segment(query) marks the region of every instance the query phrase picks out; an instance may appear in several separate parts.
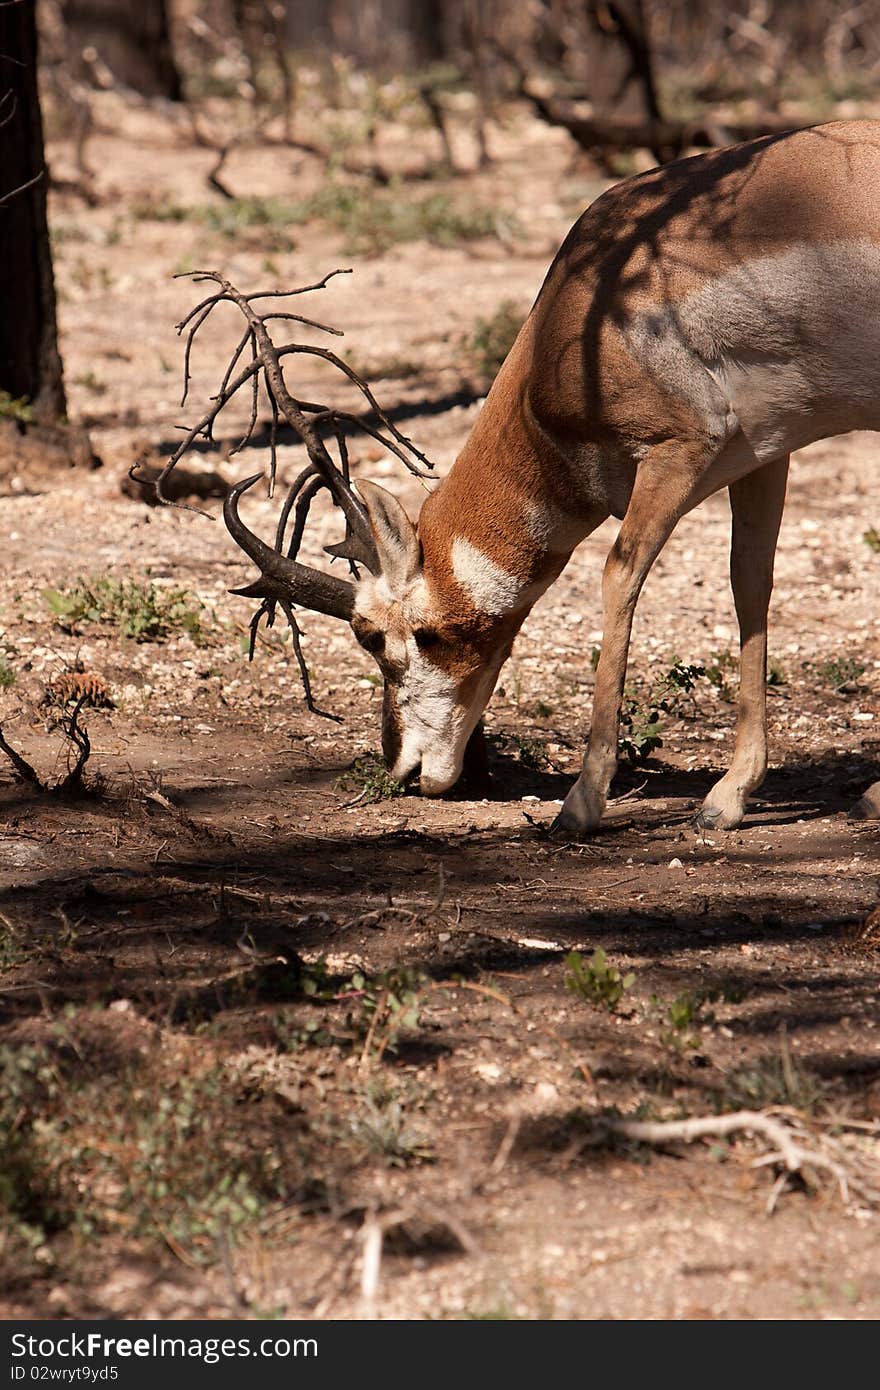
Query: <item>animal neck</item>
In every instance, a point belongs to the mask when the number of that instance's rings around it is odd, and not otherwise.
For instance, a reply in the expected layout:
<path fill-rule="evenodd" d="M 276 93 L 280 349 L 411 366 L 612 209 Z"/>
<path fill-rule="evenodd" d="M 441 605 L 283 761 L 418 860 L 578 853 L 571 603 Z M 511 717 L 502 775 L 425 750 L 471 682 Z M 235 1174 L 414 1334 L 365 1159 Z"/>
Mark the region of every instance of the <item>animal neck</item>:
<path fill-rule="evenodd" d="M 529 407 L 527 392 L 531 346 L 527 323 L 497 377 L 464 448 L 441 486 L 426 500 L 418 523 L 426 575 L 438 577 L 447 593 L 449 579 L 465 592 L 477 609 L 494 617 L 518 614 L 524 617 L 536 600 L 559 575 L 575 547 L 602 518 L 572 506 L 570 464 L 538 426 Z"/>

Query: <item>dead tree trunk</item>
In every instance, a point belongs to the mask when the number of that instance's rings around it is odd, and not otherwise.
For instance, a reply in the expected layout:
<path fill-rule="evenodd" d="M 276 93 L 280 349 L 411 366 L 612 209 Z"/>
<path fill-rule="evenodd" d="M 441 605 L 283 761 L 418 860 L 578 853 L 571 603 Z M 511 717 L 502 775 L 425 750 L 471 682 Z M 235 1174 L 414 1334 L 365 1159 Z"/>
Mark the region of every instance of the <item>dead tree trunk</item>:
<path fill-rule="evenodd" d="M 0 389 L 14 399 L 27 399 L 38 422 L 50 424 L 64 417 L 66 406 L 61 362 L 57 342 L 54 281 L 46 212 L 46 176 L 41 115 L 37 87 L 37 43 L 34 7 L 30 0 L 0 7 L 0 98 L 5 119 L 0 132 L 0 168 L 2 172 L 0 215 Z"/>
<path fill-rule="evenodd" d="M 181 81 L 173 56 L 170 40 L 167 0 L 67 0 L 63 0 L 63 13 L 70 41 L 73 66 L 82 66 L 87 76 L 89 65 L 83 64 L 80 54 L 92 47 L 100 61 L 121 84 L 144 96 L 158 96 L 177 101 L 182 97 Z"/>
<path fill-rule="evenodd" d="M 587 0 L 586 15 L 589 40 L 586 56 L 589 96 L 598 119 L 620 117 L 656 121 L 661 119 L 642 0 Z"/>
<path fill-rule="evenodd" d="M 597 121 L 629 120 L 646 124 L 659 123 L 661 116 L 653 70 L 652 56 L 642 0 L 586 0 L 586 19 L 588 38 L 585 59 L 588 92 Z M 659 163 L 670 157 L 670 151 L 663 148 L 651 148 Z"/>

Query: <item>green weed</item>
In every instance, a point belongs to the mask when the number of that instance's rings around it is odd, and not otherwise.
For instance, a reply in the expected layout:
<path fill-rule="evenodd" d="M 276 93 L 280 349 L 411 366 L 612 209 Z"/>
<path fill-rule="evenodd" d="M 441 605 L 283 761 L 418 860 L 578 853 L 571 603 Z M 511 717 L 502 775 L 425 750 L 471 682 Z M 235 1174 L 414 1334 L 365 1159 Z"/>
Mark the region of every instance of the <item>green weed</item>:
<path fill-rule="evenodd" d="M 880 553 L 880 531 L 872 527 L 863 533 L 862 539 L 869 549 L 876 553 Z"/>
<path fill-rule="evenodd" d="M 621 710 L 621 723 L 624 733 L 619 742 L 620 754 L 634 765 L 647 761 L 654 752 L 663 745 L 662 731 L 662 715 L 677 716 L 681 714 L 686 704 L 694 705 L 692 693 L 698 681 L 706 675 L 706 669 L 700 664 L 688 664 L 677 659 L 662 676 L 651 684 L 645 697 L 641 698 L 628 687 Z"/>
<path fill-rule="evenodd" d="M 730 673 L 735 672 L 737 663 L 732 653 L 728 649 L 714 653 L 704 671 L 705 676 L 708 681 L 718 692 L 721 699 L 730 703 L 734 698 L 734 693 L 729 680 Z"/>
<path fill-rule="evenodd" d="M 32 423 L 34 419 L 33 407 L 27 397 L 13 397 L 8 391 L 0 390 L 0 419 L 10 419 L 22 423 Z"/>
<path fill-rule="evenodd" d="M 27 953 L 20 934 L 5 916 L 0 915 L 0 972 L 11 969 L 26 959 Z"/>
<path fill-rule="evenodd" d="M 727 1108 L 745 1108 L 760 1109 L 778 1106 L 790 1106 L 810 1114 L 818 1109 L 827 1095 L 827 1083 L 797 1062 L 783 1038 L 779 1054 L 769 1056 L 755 1063 L 735 1069 L 726 1078 L 724 1101 Z"/>
<path fill-rule="evenodd" d="M 28 1045 L 4 1046 L 0 1047 L 0 1218 L 0 1229 L 14 1230 L 26 1245 L 42 1239 L 69 1222 L 68 1202 L 58 1170 L 43 1154 L 38 1136 L 40 1117 L 48 1105 L 54 1104 L 58 1094 L 58 1078 L 47 1054 L 40 1049 Z"/>
<path fill-rule="evenodd" d="M 522 765 L 533 770 L 539 770 L 547 766 L 549 762 L 549 757 L 545 741 L 514 734 L 512 740 L 519 760 Z"/>
<path fill-rule="evenodd" d="M 92 369 L 72 379 L 75 384 L 81 386 L 96 395 L 105 395 L 109 388 L 107 383 L 96 375 Z"/>
<path fill-rule="evenodd" d="M 716 991 L 685 991 L 680 992 L 666 1007 L 656 994 L 649 999 L 649 1010 L 659 1012 L 663 1023 L 660 1032 L 660 1041 L 666 1046 L 678 1050 L 696 1047 L 700 1044 L 695 1031 L 704 1024 L 712 1022 L 714 1016 L 706 1007 L 719 997 Z"/>
<path fill-rule="evenodd" d="M 360 376 L 369 381 L 393 380 L 397 381 L 408 380 L 421 375 L 425 366 L 416 360 L 397 354 L 392 354 L 387 357 L 377 359 L 364 363 L 348 361 Z"/>
<path fill-rule="evenodd" d="M 625 992 L 631 987 L 635 979 L 634 971 L 623 975 L 618 968 L 609 964 L 604 949 L 598 946 L 589 961 L 585 960 L 579 951 L 571 951 L 565 958 L 566 973 L 565 984 L 570 991 L 585 1001 L 602 1006 L 610 1011 L 616 1009 Z"/>
<path fill-rule="evenodd" d="M 423 240 L 442 247 L 454 246 L 462 242 L 497 235 L 502 229 L 500 215 L 491 206 L 459 200 L 446 191 L 436 191 L 416 200 L 393 186 L 379 193 L 355 185 L 329 184 L 304 206 L 302 220 L 322 219 L 342 234 L 345 251 L 352 253 L 378 253 L 400 243 Z"/>
<path fill-rule="evenodd" d="M 837 657 L 819 665 L 818 670 L 821 677 L 834 691 L 841 691 L 845 686 L 855 683 L 864 673 L 865 667 L 856 659 L 848 657 Z"/>
<path fill-rule="evenodd" d="M 467 350 L 477 370 L 486 377 L 494 377 L 507 356 L 522 326 L 525 316 L 521 307 L 514 300 L 506 299 L 499 306 L 493 315 L 487 319 L 479 318 L 476 322 L 473 333 L 466 343 Z"/>
<path fill-rule="evenodd" d="M 153 584 L 131 580 L 119 581 L 109 578 L 79 578 L 71 590 L 44 589 L 43 595 L 64 630 L 75 631 L 79 626 L 103 623 L 113 625 L 120 636 L 140 642 L 160 641 L 174 632 L 185 632 L 197 643 L 202 637 L 200 617 L 191 594 L 180 588 L 160 588 Z"/>
<path fill-rule="evenodd" d="M 351 1122 L 352 1135 L 367 1151 L 380 1157 L 391 1167 L 405 1167 L 414 1163 L 430 1161 L 434 1158 L 432 1147 L 424 1135 L 410 1124 L 406 1105 L 395 1088 L 389 1088 L 380 1080 L 367 1085 L 360 1109 Z"/>
<path fill-rule="evenodd" d="M 334 786 L 340 790 L 359 790 L 358 801 L 366 804 L 403 795 L 405 786 L 390 774 L 379 756 L 371 752 L 355 759 L 350 768 L 335 781 Z"/>
<path fill-rule="evenodd" d="M 148 201 L 135 205 L 134 216 L 151 220 L 195 223 L 231 240 L 239 240 L 243 232 L 259 229 L 263 251 L 291 250 L 290 228 L 316 221 L 324 223 L 341 233 L 345 251 L 352 253 L 378 253 L 400 243 L 424 239 L 440 246 L 452 246 L 464 241 L 503 234 L 506 224 L 493 207 L 467 202 L 441 189 L 415 199 L 395 185 L 380 190 L 360 184 L 331 181 L 309 197 L 293 202 L 258 197 L 229 199 L 217 204 L 185 206 Z"/>
<path fill-rule="evenodd" d="M 348 989 L 357 999 L 358 1012 L 349 1014 L 349 1024 L 364 1037 L 362 1056 L 364 1060 L 379 1060 L 387 1052 L 396 1053 L 403 1030 L 413 1031 L 418 1026 L 421 1008 L 421 994 L 427 979 L 420 971 L 407 967 L 398 967 L 384 971 L 371 978 L 357 971 L 352 977 Z"/>
<path fill-rule="evenodd" d="M 220 1064 L 193 1076 L 163 1065 L 156 1055 L 127 1063 L 119 1074 L 84 1080 L 69 1075 L 73 1054 L 82 1061 L 82 1039 L 72 1044 L 59 1024 L 58 1040 L 52 1047 L 0 1049 L 0 1212 L 45 1237 L 71 1227 L 87 1238 L 109 1231 L 153 1239 L 184 1251 L 188 1262 L 210 1263 L 222 1243 L 264 1215 L 271 1205 L 294 1194 L 301 1177 L 298 1153 L 281 1131 L 273 1133 L 272 1106 L 253 1101 L 244 1124 L 241 1111 L 245 1098 L 235 1078 Z"/>

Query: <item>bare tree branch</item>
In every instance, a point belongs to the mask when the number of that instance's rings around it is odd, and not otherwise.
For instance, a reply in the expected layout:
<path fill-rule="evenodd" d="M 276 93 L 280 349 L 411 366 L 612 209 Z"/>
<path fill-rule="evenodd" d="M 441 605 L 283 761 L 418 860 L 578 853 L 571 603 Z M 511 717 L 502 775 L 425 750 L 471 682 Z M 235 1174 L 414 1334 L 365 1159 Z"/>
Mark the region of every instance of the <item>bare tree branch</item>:
<path fill-rule="evenodd" d="M 689 1143 L 706 1138 L 725 1138 L 738 1133 L 753 1134 L 770 1145 L 770 1152 L 754 1160 L 753 1167 L 776 1165 L 787 1178 L 795 1174 L 808 1186 L 816 1186 L 816 1173 L 826 1173 L 834 1179 L 842 1200 L 848 1203 L 853 1193 L 873 1205 L 880 1205 L 880 1157 L 865 1159 L 857 1153 L 849 1153 L 829 1131 L 846 1127 L 838 1118 L 827 1123 L 813 1122 L 816 1133 L 811 1133 L 805 1118 L 795 1111 L 779 1112 L 741 1110 L 731 1113 L 660 1122 L 631 1120 L 600 1117 L 592 1122 L 590 1132 L 577 1143 L 579 1148 L 592 1147 L 606 1142 L 609 1135 L 661 1147 L 678 1143 Z M 774 1186 L 768 1205 L 771 1210 L 785 1182 Z"/>
<path fill-rule="evenodd" d="M 76 759 L 63 778 L 53 786 L 42 780 L 34 768 L 6 740 L 0 726 L 0 749 L 8 758 L 23 781 L 44 793 L 63 796 L 78 787 L 91 752 L 91 745 L 88 733 L 78 722 L 82 706 L 88 698 L 87 691 L 79 697 L 72 711 L 62 716 L 57 725 L 76 750 Z"/>
<path fill-rule="evenodd" d="M 260 566 L 263 578 L 239 592 L 262 600 L 250 624 L 249 656 L 253 657 L 260 621 L 273 625 L 278 604 L 287 617 L 308 708 L 324 715 L 315 705 L 293 608 L 296 603 L 338 616 L 351 616 L 352 585 L 300 564 L 297 559 L 313 501 L 325 488 L 346 520 L 345 540 L 325 548 L 333 557 L 346 559 L 355 578 L 359 577 L 358 563 L 376 569 L 375 546 L 363 503 L 351 488 L 345 430 L 352 427 L 376 439 L 422 481 L 431 475 L 420 465 L 432 466 L 427 458 L 384 412 L 367 382 L 340 356 L 326 348 L 295 341 L 275 343 L 270 326 L 277 322 L 297 324 L 341 337 L 340 329 L 278 305 L 281 300 L 324 288 L 335 275 L 351 272 L 337 269 L 311 285 L 289 290 L 269 289 L 243 293 L 213 269 L 188 272 L 195 283 L 214 283 L 215 290 L 197 302 L 177 324 L 178 333 L 185 337 L 182 404 L 187 400 L 192 378 L 192 357 L 195 339 L 219 304 L 234 304 L 246 323 L 231 353 L 218 390 L 200 419 L 188 429 L 155 481 L 158 500 L 193 512 L 200 509 L 171 501 L 162 489 L 171 473 L 198 437 L 212 442 L 216 422 L 230 401 L 247 386 L 251 401 L 242 435 L 230 452 L 237 453 L 249 445 L 257 425 L 262 392 L 271 410 L 269 433 L 270 464 L 269 497 L 273 495 L 277 461 L 277 428 L 282 417 L 304 444 L 310 460 L 288 490 L 277 525 L 273 548 L 251 535 L 237 516 L 237 499 L 258 477 L 234 486 L 223 511 L 234 538 Z M 327 362 L 358 390 L 369 408 L 369 418 L 304 399 L 289 389 L 284 374 L 288 358 L 307 355 Z M 338 463 L 330 453 L 330 441 L 335 441 Z M 248 348 L 251 360 L 240 364 Z"/>

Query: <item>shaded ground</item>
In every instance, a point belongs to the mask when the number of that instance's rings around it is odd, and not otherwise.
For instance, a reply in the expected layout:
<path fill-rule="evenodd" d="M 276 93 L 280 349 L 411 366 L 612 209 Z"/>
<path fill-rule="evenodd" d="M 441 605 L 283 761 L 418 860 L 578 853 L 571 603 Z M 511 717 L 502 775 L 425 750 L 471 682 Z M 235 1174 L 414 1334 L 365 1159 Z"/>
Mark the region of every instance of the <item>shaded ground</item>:
<path fill-rule="evenodd" d="M 6 1316 L 777 1317 L 876 1317 L 880 1311 L 877 1211 L 856 1194 L 794 1186 L 766 1213 L 775 1174 L 752 1164 L 763 1150 L 749 1139 L 653 1152 L 631 1143 L 590 1143 L 596 1114 L 667 1117 L 769 1105 L 852 1122 L 853 1153 L 870 1159 L 880 1107 L 880 951 L 866 919 L 880 901 L 880 829 L 846 821 L 845 810 L 880 772 L 880 653 L 877 600 L 880 557 L 861 537 L 880 523 L 875 437 L 856 435 L 810 448 L 797 460 L 780 547 L 774 608 L 773 768 L 745 827 L 732 835 L 695 836 L 689 817 L 731 752 L 734 625 L 726 581 L 727 505 L 716 498 L 683 524 L 656 566 L 638 614 L 631 685 L 636 722 L 677 658 L 713 669 L 663 722 L 663 746 L 644 768 L 624 769 L 602 832 L 586 845 L 558 845 L 543 833 L 575 771 L 589 714 L 600 566 L 614 527 L 592 536 L 529 620 L 488 712 L 494 789 L 486 800 L 364 799 L 350 763 L 378 743 L 379 694 L 368 660 L 331 620 L 304 618 L 316 695 L 344 724 L 307 715 L 288 646 L 272 634 L 248 667 L 240 650 L 250 606 L 226 592 L 247 573 L 219 525 L 122 496 L 119 480 L 138 451 L 174 440 L 179 353 L 171 328 L 195 297 L 172 269 L 219 264 L 238 282 L 306 283 L 342 261 L 338 236 L 310 223 L 283 234 L 246 226 L 231 239 L 201 222 L 157 220 L 142 208 L 198 201 L 209 159 L 140 114 L 100 141 L 101 205 L 57 199 L 53 217 L 72 414 L 89 420 L 103 470 L 45 471 L 3 455 L 2 657 L 15 683 L 0 689 L 4 734 L 52 781 L 67 758 L 46 686 L 76 666 L 108 687 L 113 707 L 83 711 L 93 747 L 82 797 L 53 800 L 0 773 L 0 1016 L 7 1151 L 0 1195 L 15 1219 L 0 1240 L 0 1306 Z M 455 195 L 517 217 L 516 235 L 441 248 L 411 242 L 357 262 L 357 275 L 326 290 L 315 313 L 346 328 L 346 349 L 363 368 L 393 364 L 380 393 L 444 472 L 462 444 L 486 387 L 469 353 L 475 325 L 508 297 L 526 308 L 575 209 L 597 191 L 558 136 L 518 120 L 497 135 L 495 168 L 453 184 Z M 125 640 L 110 620 L 55 615 L 43 591 L 73 592 L 80 575 L 153 582 L 153 596 L 186 589 L 162 641 Z M 588 960 L 598 946 L 631 981 L 615 1010 L 581 999 L 566 986 L 568 951 Z M 229 171 L 232 185 L 282 196 L 319 177 L 306 160 L 273 152 Z M 368 443 L 354 445 L 355 471 L 395 482 L 415 513 L 420 489 Z M 193 400 L 216 388 L 228 344 L 217 338 L 202 349 Z M 362 1291 L 365 1246 L 377 1221 L 386 1226 L 379 1286 Z M 270 534 L 276 504 L 248 498 L 248 520 Z M 234 477 L 263 462 L 256 448 L 241 459 L 208 458 Z M 320 516 L 307 545 L 313 559 L 338 528 Z M 302 372 L 302 394 L 321 390 L 320 376 Z M 281 467 L 292 477 L 299 452 L 286 446 Z"/>

